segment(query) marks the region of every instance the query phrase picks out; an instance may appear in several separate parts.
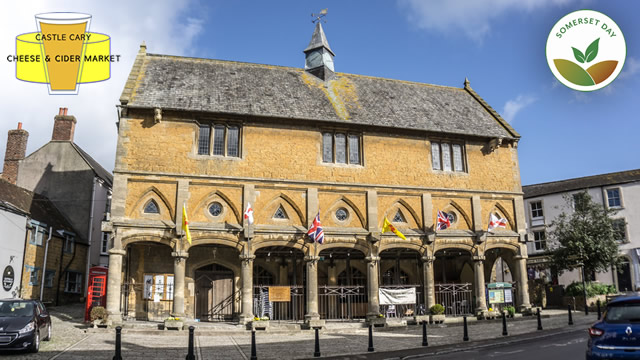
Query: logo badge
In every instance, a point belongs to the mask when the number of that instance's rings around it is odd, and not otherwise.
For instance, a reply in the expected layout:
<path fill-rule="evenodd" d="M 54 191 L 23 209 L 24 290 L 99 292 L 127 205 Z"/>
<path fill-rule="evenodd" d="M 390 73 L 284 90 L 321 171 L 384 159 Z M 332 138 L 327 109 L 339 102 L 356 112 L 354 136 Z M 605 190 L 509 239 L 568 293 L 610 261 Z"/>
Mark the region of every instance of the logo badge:
<path fill-rule="evenodd" d="M 621 73 L 626 57 L 626 44 L 624 36 L 621 30 L 613 20 L 604 14 L 591 10 L 579 10 L 566 15 L 555 24 L 551 30 L 546 43 L 546 55 L 548 64 L 552 72 L 559 82 L 572 89 L 580 91 L 593 91 L 598 90 L 610 84 Z"/>
<path fill-rule="evenodd" d="M 625 332 L 628 336 L 632 334 L 632 330 L 630 326 L 628 326 L 625 331 Z"/>

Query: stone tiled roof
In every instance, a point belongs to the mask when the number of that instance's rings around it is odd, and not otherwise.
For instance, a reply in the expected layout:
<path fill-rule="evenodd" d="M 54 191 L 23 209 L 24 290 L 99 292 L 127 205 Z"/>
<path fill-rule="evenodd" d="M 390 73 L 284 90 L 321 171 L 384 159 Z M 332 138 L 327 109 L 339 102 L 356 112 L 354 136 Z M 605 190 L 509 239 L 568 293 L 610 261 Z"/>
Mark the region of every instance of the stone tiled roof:
<path fill-rule="evenodd" d="M 342 73 L 336 73 L 335 79 L 325 82 L 307 73 L 303 69 L 228 61 L 146 54 L 146 46 L 142 45 L 120 99 L 122 104 L 134 108 L 155 108 L 248 116 L 284 118 L 406 129 L 494 138 L 520 138 L 519 134 L 513 129 L 465 83 L 465 88 L 456 88 Z"/>
<path fill-rule="evenodd" d="M 640 181 L 640 169 L 604 174 L 577 178 L 551 182 L 523 186 L 524 198 L 532 198 L 545 195 L 592 188 Z"/>
<path fill-rule="evenodd" d="M 7 207 L 16 209 L 30 217 L 30 218 L 39 222 L 45 223 L 49 226 L 53 226 L 54 230 L 64 230 L 75 233 L 80 240 L 84 241 L 79 233 L 75 231 L 68 220 L 64 216 L 48 198 L 12 184 L 0 178 L 0 203 Z"/>

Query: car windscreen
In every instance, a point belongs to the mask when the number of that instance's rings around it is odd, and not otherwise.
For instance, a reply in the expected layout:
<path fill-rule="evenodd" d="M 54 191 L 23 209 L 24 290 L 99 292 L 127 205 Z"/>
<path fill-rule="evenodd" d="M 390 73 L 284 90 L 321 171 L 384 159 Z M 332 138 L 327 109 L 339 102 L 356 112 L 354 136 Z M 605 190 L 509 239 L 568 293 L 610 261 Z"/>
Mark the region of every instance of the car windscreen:
<path fill-rule="evenodd" d="M 33 316 L 34 312 L 33 302 L 19 301 L 0 301 L 0 317 L 28 317 Z"/>
<path fill-rule="evenodd" d="M 609 306 L 606 312 L 605 317 L 605 321 L 609 323 L 625 323 L 640 322 L 640 303 L 624 303 L 616 304 Z"/>

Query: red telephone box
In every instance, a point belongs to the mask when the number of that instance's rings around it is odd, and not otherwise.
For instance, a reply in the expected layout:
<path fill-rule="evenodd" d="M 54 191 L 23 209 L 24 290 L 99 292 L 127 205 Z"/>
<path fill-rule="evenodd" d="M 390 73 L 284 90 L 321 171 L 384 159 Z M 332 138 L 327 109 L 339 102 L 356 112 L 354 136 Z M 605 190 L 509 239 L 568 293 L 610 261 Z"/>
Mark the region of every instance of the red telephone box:
<path fill-rule="evenodd" d="M 109 268 L 97 266 L 90 268 L 87 293 L 87 299 L 85 309 L 85 321 L 89 321 L 91 309 L 95 306 L 106 306 L 107 277 Z"/>

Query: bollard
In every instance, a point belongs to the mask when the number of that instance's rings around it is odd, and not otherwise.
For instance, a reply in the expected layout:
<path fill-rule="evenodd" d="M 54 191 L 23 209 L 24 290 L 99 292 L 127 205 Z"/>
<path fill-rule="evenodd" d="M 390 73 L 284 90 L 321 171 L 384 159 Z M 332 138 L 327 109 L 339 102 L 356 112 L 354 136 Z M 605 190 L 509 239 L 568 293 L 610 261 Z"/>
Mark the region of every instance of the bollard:
<path fill-rule="evenodd" d="M 251 355 L 250 360 L 257 360 L 256 348 L 255 337 L 255 330 L 252 330 L 251 345 Z"/>
<path fill-rule="evenodd" d="M 321 356 L 319 338 L 319 328 L 316 327 L 315 330 L 315 342 L 314 357 L 319 357 Z"/>
<path fill-rule="evenodd" d="M 116 335 L 115 350 L 115 354 L 113 358 L 113 360 L 122 360 L 121 351 L 121 333 L 122 327 L 117 325 L 116 330 Z"/>
<path fill-rule="evenodd" d="M 369 339 L 368 352 L 372 352 L 374 351 L 373 340 L 373 325 L 369 325 Z"/>
<path fill-rule="evenodd" d="M 427 322 L 425 321 L 422 322 L 423 327 L 423 331 L 422 346 L 428 346 L 427 329 Z"/>
<path fill-rule="evenodd" d="M 600 320 L 601 320 L 601 307 L 600 300 L 597 300 L 597 319 Z"/>
<path fill-rule="evenodd" d="M 502 334 L 503 336 L 507 336 L 508 334 L 507 328 L 506 315 L 504 311 L 502 313 L 502 321 L 503 329 Z"/>
<path fill-rule="evenodd" d="M 189 326 L 189 332 L 188 349 L 188 353 L 185 359 L 188 360 L 195 360 L 194 349 L 194 326 Z"/>
<path fill-rule="evenodd" d="M 468 331 L 467 322 L 467 318 L 465 315 L 463 318 L 464 324 L 464 328 L 463 341 L 469 341 Z"/>
<path fill-rule="evenodd" d="M 572 312 L 572 308 L 570 304 L 568 306 L 568 325 L 573 325 Z"/>
<path fill-rule="evenodd" d="M 542 309 L 538 308 L 537 315 L 537 319 L 538 325 L 537 330 L 543 330 L 541 319 L 541 310 Z"/>

